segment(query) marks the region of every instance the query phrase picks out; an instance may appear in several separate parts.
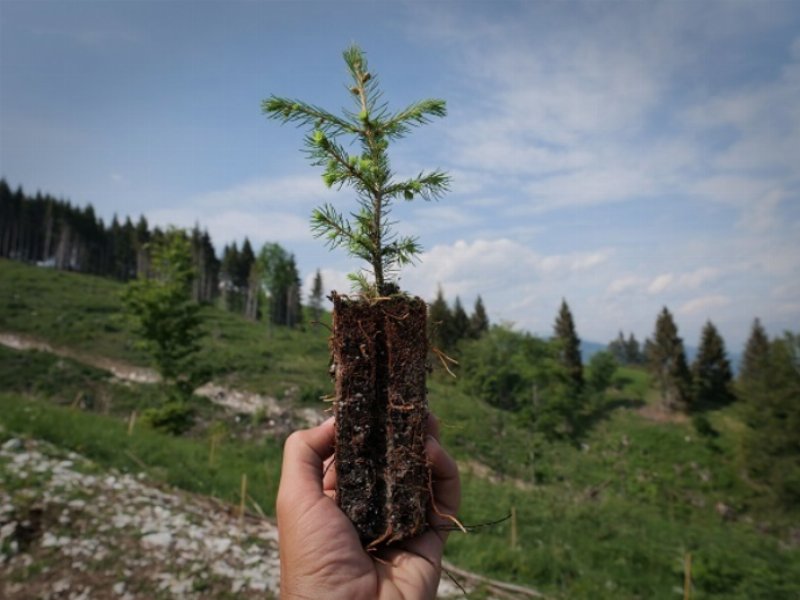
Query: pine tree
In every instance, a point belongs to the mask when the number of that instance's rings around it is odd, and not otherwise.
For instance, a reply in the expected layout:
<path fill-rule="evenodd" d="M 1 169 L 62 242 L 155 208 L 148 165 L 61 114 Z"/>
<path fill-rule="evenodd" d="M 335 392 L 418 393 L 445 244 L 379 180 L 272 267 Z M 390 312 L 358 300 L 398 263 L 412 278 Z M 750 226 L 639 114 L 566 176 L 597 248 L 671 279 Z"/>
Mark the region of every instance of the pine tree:
<path fill-rule="evenodd" d="M 660 390 L 663 405 L 670 410 L 687 409 L 691 401 L 690 393 L 691 385 L 691 378 L 687 362 L 682 339 L 678 335 L 678 329 L 669 310 L 665 306 L 657 318 L 653 340 L 650 345 L 648 358 L 650 366 Z"/>
<path fill-rule="evenodd" d="M 469 337 L 472 339 L 478 339 L 488 331 L 490 324 L 481 296 L 479 294 L 476 299 L 472 315 L 470 316 Z"/>
<path fill-rule="evenodd" d="M 576 332 L 574 321 L 566 300 L 563 300 L 554 325 L 554 337 L 559 345 L 559 358 L 568 375 L 571 384 L 576 391 L 582 390 L 584 385 L 582 360 L 580 348 L 580 340 Z"/>
<path fill-rule="evenodd" d="M 319 321 L 322 309 L 323 291 L 323 283 L 321 273 L 319 269 L 316 270 L 311 292 L 309 296 L 309 303 L 314 321 Z"/>
<path fill-rule="evenodd" d="M 739 381 L 744 384 L 761 379 L 767 367 L 770 343 L 766 332 L 758 318 L 755 318 L 752 326 L 750 335 L 746 344 L 739 375 Z"/>
<path fill-rule="evenodd" d="M 734 400 L 731 390 L 732 374 L 730 363 L 727 357 L 724 341 L 711 321 L 708 321 L 702 331 L 699 351 L 692 365 L 692 373 L 694 396 L 694 408 L 717 408 L 728 404 Z"/>

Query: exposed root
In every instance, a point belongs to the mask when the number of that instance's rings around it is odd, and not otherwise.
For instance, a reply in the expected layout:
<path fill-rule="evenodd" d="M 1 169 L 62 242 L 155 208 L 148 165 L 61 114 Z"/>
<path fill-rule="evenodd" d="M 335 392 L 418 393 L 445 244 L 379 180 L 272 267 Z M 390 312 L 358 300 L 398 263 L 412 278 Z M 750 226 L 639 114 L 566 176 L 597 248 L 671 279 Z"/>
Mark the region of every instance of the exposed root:
<path fill-rule="evenodd" d="M 448 362 L 455 364 L 460 364 L 456 360 L 450 357 L 436 347 L 432 347 L 431 350 L 436 354 L 444 368 L 452 377 L 456 378 L 456 376 L 450 368 Z"/>
<path fill-rule="evenodd" d="M 366 546 L 366 550 L 370 551 L 376 548 L 392 536 L 393 530 L 390 523 L 382 535 L 371 542 Z"/>
<path fill-rule="evenodd" d="M 428 489 L 430 496 L 431 507 L 435 514 L 440 517 L 450 521 L 460 530 L 467 535 L 468 531 L 455 516 L 441 512 L 437 507 L 433 491 L 432 471 L 429 468 L 429 476 Z"/>

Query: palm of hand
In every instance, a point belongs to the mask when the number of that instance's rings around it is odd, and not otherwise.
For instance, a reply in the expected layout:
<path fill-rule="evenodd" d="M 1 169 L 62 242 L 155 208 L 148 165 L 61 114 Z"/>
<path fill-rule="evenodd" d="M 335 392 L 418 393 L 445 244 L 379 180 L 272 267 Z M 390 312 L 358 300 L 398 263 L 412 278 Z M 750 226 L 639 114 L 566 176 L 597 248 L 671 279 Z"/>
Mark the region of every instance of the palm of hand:
<path fill-rule="evenodd" d="M 389 550 L 369 552 L 364 549 L 353 525 L 332 499 L 336 476 L 330 468 L 321 482 L 324 460 L 330 461 L 330 457 L 306 451 L 320 441 L 325 442 L 332 433 L 332 423 L 329 431 L 320 425 L 319 439 L 287 440 L 284 470 L 295 452 L 302 455 L 300 467 L 305 467 L 305 473 L 315 473 L 315 481 L 298 481 L 285 485 L 283 476 L 278 499 L 278 518 L 281 534 L 282 598 L 370 599 L 414 599 L 435 598 L 440 574 L 440 562 L 447 533 L 432 529 Z M 433 490 L 440 508 L 449 513 L 458 509 L 458 480 L 456 466 L 432 437 L 425 448 L 437 479 Z M 311 434 L 315 429 L 300 434 Z M 449 469 L 445 477 L 440 474 Z"/>

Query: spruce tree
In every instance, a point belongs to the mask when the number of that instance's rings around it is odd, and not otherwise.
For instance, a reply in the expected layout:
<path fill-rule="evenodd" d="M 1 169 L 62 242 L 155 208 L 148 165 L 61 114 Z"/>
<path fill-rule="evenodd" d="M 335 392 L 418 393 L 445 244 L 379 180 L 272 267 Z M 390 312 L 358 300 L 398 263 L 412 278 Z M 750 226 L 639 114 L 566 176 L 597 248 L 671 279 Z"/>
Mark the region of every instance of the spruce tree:
<path fill-rule="evenodd" d="M 755 318 L 752 326 L 750 335 L 746 344 L 739 375 L 739 382 L 746 384 L 761 379 L 767 368 L 770 344 L 767 334 L 759 319 Z"/>
<path fill-rule="evenodd" d="M 323 283 L 321 273 L 319 269 L 316 270 L 311 292 L 309 296 L 309 303 L 312 313 L 314 321 L 319 321 L 322 309 L 323 291 Z"/>
<path fill-rule="evenodd" d="M 580 340 L 576 332 L 574 321 L 566 300 L 563 300 L 554 325 L 554 337 L 560 346 L 559 351 L 560 362 L 565 369 L 571 384 L 575 390 L 580 391 L 584 386 L 582 360 L 580 348 Z"/>
<path fill-rule="evenodd" d="M 464 339 L 468 336 L 470 323 L 469 319 L 458 296 L 457 296 L 453 307 L 452 320 L 453 344 L 457 344 L 460 340 Z"/>
<path fill-rule="evenodd" d="M 349 187 L 355 192 L 359 209 L 351 213 L 352 220 L 328 203 L 312 212 L 312 228 L 316 236 L 324 238 L 330 247 L 343 247 L 350 254 L 365 261 L 374 277 L 371 283 L 359 272 L 350 277 L 365 295 L 388 295 L 398 290 L 391 276 L 401 267 L 413 261 L 422 249 L 415 237 L 398 236 L 391 228 L 393 224 L 389 217 L 394 200 L 435 200 L 448 190 L 450 179 L 443 171 L 435 170 L 402 180 L 396 179 L 390 165 L 388 150 L 390 142 L 403 138 L 415 127 L 429 123 L 431 119 L 446 116 L 446 103 L 439 99 L 429 99 L 416 102 L 397 112 L 390 114 L 378 86 L 378 78 L 369 70 L 364 52 L 354 45 L 345 50 L 343 56 L 351 79 L 349 90 L 354 103 L 354 111 L 345 110 L 342 117 L 300 100 L 272 96 L 263 102 L 262 111 L 271 118 L 311 129 L 305 140 L 307 152 L 313 164 L 324 168 L 323 181 L 329 187 Z M 348 137 L 360 152 L 350 154 Z"/>
<path fill-rule="evenodd" d="M 668 309 L 664 307 L 657 319 L 653 339 L 650 344 L 648 358 L 650 366 L 660 391 L 663 405 L 670 410 L 687 409 L 691 401 L 691 378 L 682 339 L 678 335 L 678 330 L 673 318 Z"/>
<path fill-rule="evenodd" d="M 449 350 L 453 341 L 453 316 L 445 299 L 443 291 L 439 286 L 436 298 L 429 308 L 428 319 L 429 336 L 433 347 L 442 350 Z"/>
<path fill-rule="evenodd" d="M 702 331 L 699 351 L 692 365 L 692 374 L 695 404 L 694 408 L 717 408 L 728 404 L 735 399 L 731 392 L 732 372 L 726 351 L 724 341 L 711 321 L 708 321 Z"/>
<path fill-rule="evenodd" d="M 472 315 L 470 316 L 469 337 L 472 339 L 478 339 L 488 331 L 490 323 L 481 297 L 479 294 L 476 299 Z"/>
<path fill-rule="evenodd" d="M 627 364 L 627 344 L 623 333 L 620 329 L 617 338 L 607 344 L 607 351 L 610 352 L 617 362 L 619 364 Z"/>
<path fill-rule="evenodd" d="M 642 355 L 639 343 L 633 333 L 630 333 L 625 345 L 625 362 L 629 365 L 636 365 L 642 363 Z"/>

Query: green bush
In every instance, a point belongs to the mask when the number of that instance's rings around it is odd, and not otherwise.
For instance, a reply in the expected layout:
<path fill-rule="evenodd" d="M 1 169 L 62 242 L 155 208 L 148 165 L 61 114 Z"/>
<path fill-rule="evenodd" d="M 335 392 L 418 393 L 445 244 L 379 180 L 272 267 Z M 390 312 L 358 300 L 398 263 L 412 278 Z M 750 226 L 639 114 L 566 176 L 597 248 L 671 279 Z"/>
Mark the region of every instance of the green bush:
<path fill-rule="evenodd" d="M 161 431 L 175 435 L 179 435 L 187 431 L 192 427 L 194 420 L 194 411 L 187 403 L 178 401 L 171 401 L 158 408 L 154 408 L 146 409 L 142 415 L 142 422 L 147 425 Z"/>

